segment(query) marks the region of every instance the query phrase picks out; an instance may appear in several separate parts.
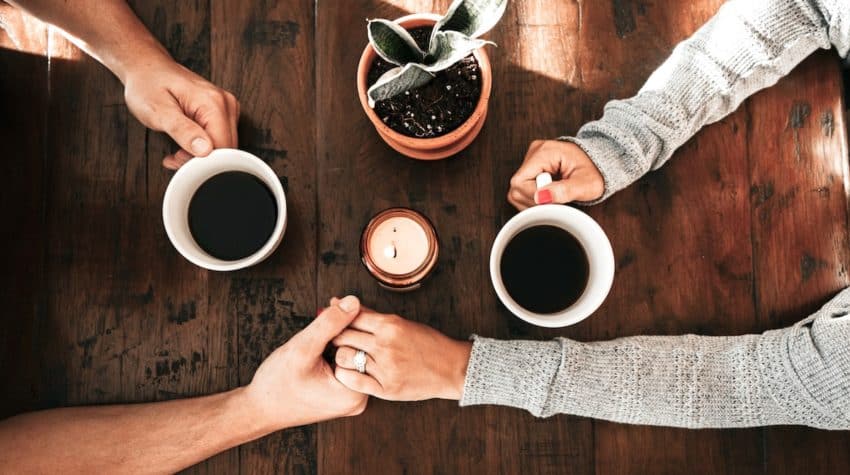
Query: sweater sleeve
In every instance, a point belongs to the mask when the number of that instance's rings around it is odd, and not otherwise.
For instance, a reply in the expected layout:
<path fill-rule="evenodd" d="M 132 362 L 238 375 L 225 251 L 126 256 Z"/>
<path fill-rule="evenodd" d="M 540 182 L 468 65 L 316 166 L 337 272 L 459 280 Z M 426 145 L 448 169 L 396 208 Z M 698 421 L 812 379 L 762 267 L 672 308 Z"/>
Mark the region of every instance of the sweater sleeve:
<path fill-rule="evenodd" d="M 563 338 L 552 341 L 504 341 L 475 337 L 460 405 L 493 404 L 517 407 L 543 417 L 561 413 L 590 417 L 625 423 L 695 428 L 720 428 L 777 425 L 802 425 L 826 429 L 850 429 L 850 289 L 846 289 L 813 315 L 790 327 L 761 334 L 726 337 L 684 336 L 646 336 L 623 338 L 605 342 L 583 343 Z"/>
<path fill-rule="evenodd" d="M 606 104 L 602 119 L 585 124 L 574 137 L 561 137 L 582 148 L 599 169 L 605 181 L 605 192 L 598 202 L 632 183 L 649 171 L 661 167 L 677 149 L 705 125 L 719 120 L 735 110 L 745 98 L 775 83 L 815 50 L 834 46 L 843 57 L 850 48 L 850 2 L 844 0 L 731 0 L 722 7 L 717 14 L 691 37 L 676 46 L 672 54 L 651 76 L 636 96 L 625 100 L 615 100 Z"/>

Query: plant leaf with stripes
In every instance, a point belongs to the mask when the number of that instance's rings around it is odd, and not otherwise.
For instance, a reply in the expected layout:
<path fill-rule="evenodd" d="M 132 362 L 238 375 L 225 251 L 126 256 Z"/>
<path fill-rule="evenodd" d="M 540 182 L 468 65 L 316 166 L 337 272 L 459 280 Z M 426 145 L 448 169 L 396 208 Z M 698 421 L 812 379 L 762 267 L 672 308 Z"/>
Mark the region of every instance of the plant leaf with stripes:
<path fill-rule="evenodd" d="M 367 92 L 369 106 L 374 108 L 376 101 L 387 99 L 425 84 L 433 78 L 433 74 L 427 71 L 421 64 L 411 63 L 403 67 L 397 67 L 383 74 L 374 85 L 371 86 Z"/>
<path fill-rule="evenodd" d="M 408 31 L 396 23 L 381 19 L 370 20 L 367 26 L 367 30 L 370 43 L 380 57 L 387 61 L 400 66 L 410 63 L 420 62 L 425 58 L 425 53 L 417 45 L 415 41 Z"/>
<path fill-rule="evenodd" d="M 435 25 L 433 36 L 439 31 L 455 31 L 463 34 L 471 38 L 476 38 L 486 33 L 496 25 L 503 15 L 507 6 L 508 0 L 455 0 L 449 8 L 445 16 Z"/>

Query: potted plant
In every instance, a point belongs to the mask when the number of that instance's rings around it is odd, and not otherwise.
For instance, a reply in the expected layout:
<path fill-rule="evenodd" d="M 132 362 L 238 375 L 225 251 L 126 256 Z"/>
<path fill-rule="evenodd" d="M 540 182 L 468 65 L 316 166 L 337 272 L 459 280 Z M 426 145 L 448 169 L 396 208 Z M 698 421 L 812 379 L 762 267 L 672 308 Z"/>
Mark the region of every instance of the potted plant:
<path fill-rule="evenodd" d="M 364 110 L 382 138 L 395 150 L 410 157 L 428 160 L 442 159 L 460 151 L 470 144 L 479 133 L 486 119 L 492 76 L 489 60 L 482 46 L 493 43 L 478 38 L 495 26 L 505 11 L 507 0 L 454 0 L 444 16 L 432 14 L 412 14 L 393 21 L 378 19 L 369 21 L 367 27 L 369 42 L 360 58 L 357 82 L 359 97 Z"/>

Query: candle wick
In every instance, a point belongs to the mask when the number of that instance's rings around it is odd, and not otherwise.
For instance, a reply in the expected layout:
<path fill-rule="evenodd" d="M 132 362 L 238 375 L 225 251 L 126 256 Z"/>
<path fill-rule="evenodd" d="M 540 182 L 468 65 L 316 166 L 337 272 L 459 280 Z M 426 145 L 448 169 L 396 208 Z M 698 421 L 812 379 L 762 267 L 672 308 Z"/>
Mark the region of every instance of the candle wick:
<path fill-rule="evenodd" d="M 393 258 L 397 257 L 397 249 L 394 242 L 393 242 L 387 246 L 384 250 L 384 255 L 389 258 Z"/>

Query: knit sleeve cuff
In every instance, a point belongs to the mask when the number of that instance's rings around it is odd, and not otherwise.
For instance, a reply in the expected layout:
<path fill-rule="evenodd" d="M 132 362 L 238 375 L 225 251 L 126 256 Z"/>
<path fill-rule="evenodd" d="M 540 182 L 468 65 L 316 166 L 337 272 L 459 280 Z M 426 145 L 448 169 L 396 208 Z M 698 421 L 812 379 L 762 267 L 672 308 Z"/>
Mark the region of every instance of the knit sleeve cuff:
<path fill-rule="evenodd" d="M 623 150 L 611 139 L 603 136 L 585 137 L 580 138 L 576 137 L 562 136 L 558 140 L 574 143 L 584 151 L 600 172 L 603 178 L 604 184 L 603 196 L 595 200 L 574 203 L 580 205 L 588 206 L 602 202 L 618 191 L 624 188 L 641 176 L 632 176 L 626 171 L 623 165 L 625 159 Z"/>
<path fill-rule="evenodd" d="M 544 414 L 550 387 L 561 364 L 561 344 L 557 341 L 531 341 L 513 340 L 509 341 L 489 339 L 473 335 L 473 345 L 469 362 L 460 405 L 465 406 L 487 404 L 502 405 L 525 409 L 538 417 Z"/>

